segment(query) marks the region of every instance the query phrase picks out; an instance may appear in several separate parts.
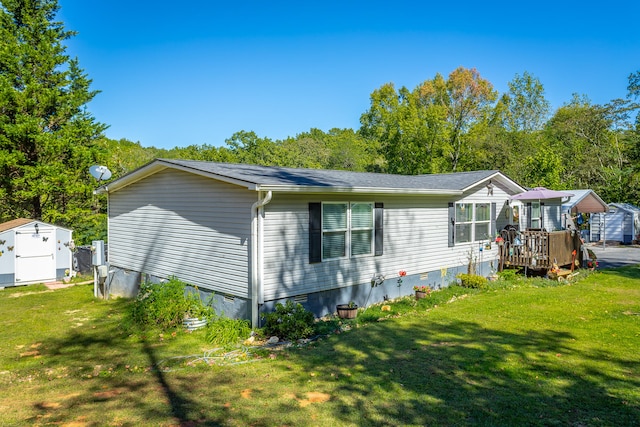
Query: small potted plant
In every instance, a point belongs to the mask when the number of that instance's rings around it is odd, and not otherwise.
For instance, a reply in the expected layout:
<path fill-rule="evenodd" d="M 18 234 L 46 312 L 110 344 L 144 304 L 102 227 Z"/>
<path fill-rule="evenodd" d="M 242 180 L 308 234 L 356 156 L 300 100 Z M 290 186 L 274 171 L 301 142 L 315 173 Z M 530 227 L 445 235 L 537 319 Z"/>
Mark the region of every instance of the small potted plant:
<path fill-rule="evenodd" d="M 352 301 L 347 304 L 337 304 L 337 313 L 339 318 L 346 319 L 356 319 L 357 314 L 358 305 Z"/>
<path fill-rule="evenodd" d="M 428 286 L 424 285 L 420 286 L 414 286 L 413 289 L 415 292 L 415 296 L 416 300 L 418 300 L 430 296 L 431 290 Z"/>

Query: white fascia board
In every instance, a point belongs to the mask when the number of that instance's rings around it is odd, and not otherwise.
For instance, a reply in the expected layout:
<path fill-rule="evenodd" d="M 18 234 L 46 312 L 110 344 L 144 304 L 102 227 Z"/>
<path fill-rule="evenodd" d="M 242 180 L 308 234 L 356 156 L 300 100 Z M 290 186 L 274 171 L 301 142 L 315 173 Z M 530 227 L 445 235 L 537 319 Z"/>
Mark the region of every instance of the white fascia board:
<path fill-rule="evenodd" d="M 486 183 L 490 180 L 498 179 L 502 183 L 504 184 L 516 194 L 526 191 L 526 189 L 510 179 L 500 172 L 498 171 L 491 175 L 470 185 L 461 191 L 465 192 L 479 185 L 479 184 Z"/>
<path fill-rule="evenodd" d="M 131 172 L 109 183 L 103 185 L 94 190 L 94 194 L 100 194 L 113 192 L 132 184 L 144 178 L 167 168 L 168 167 L 164 165 L 159 161 L 154 161 Z"/>
<path fill-rule="evenodd" d="M 425 189 L 390 188 L 352 187 L 338 187 L 316 186 L 293 186 L 271 185 L 262 185 L 255 189 L 261 191 L 269 191 L 287 193 L 346 193 L 369 194 L 386 194 L 409 195 L 439 195 L 456 196 L 464 194 L 461 190 Z"/>

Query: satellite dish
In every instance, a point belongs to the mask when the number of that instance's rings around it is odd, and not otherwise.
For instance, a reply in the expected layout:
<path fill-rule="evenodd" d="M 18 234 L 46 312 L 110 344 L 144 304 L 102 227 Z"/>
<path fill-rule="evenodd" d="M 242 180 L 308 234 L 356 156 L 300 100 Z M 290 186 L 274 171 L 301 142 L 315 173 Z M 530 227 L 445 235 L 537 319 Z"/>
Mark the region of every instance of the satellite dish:
<path fill-rule="evenodd" d="M 92 176 L 99 181 L 103 180 L 107 180 L 111 178 L 112 174 L 110 170 L 105 166 L 99 165 L 94 165 L 89 168 L 89 171 Z"/>

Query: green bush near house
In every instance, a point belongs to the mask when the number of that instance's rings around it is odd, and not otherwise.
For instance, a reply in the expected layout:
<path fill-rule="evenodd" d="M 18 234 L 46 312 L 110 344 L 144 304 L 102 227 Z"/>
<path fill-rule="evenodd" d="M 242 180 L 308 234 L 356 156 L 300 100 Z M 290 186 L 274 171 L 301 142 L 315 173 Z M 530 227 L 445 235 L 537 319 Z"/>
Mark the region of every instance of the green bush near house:
<path fill-rule="evenodd" d="M 237 344 L 240 340 L 248 338 L 251 332 L 251 327 L 249 321 L 242 319 L 232 319 L 223 316 L 210 320 L 206 328 L 206 339 L 209 343 L 224 347 L 229 347 Z"/>
<path fill-rule="evenodd" d="M 498 271 L 498 276 L 501 280 L 508 281 L 514 281 L 518 279 L 518 270 L 514 269 L 505 269 L 499 272 Z"/>
<path fill-rule="evenodd" d="M 274 312 L 268 313 L 263 315 L 265 320 L 264 333 L 268 335 L 276 336 L 281 339 L 294 340 L 310 337 L 314 332 L 314 327 L 315 319 L 313 313 L 307 310 L 299 303 L 294 304 L 290 299 L 285 304 L 277 303 Z"/>
<path fill-rule="evenodd" d="M 488 286 L 488 281 L 485 277 L 473 274 L 465 274 L 461 273 L 456 276 L 461 281 L 459 285 L 466 288 L 479 289 L 486 289 Z"/>
<path fill-rule="evenodd" d="M 182 324 L 185 314 L 195 317 L 209 317 L 213 315 L 213 310 L 201 301 L 198 291 L 185 293 L 188 284 L 172 276 L 166 283 L 145 283 L 141 285 L 140 290 L 131 308 L 131 318 L 137 325 L 156 327 L 165 330 L 177 327 Z"/>

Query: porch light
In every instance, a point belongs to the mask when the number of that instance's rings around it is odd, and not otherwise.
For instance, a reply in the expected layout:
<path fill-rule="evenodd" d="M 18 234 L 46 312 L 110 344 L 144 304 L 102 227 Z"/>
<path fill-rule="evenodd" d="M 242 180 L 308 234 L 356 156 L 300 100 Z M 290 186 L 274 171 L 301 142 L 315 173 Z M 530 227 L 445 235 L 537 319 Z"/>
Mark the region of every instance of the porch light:
<path fill-rule="evenodd" d="M 39 234 L 39 227 L 38 223 L 35 223 L 34 228 L 35 226 L 35 233 L 38 234 Z"/>

